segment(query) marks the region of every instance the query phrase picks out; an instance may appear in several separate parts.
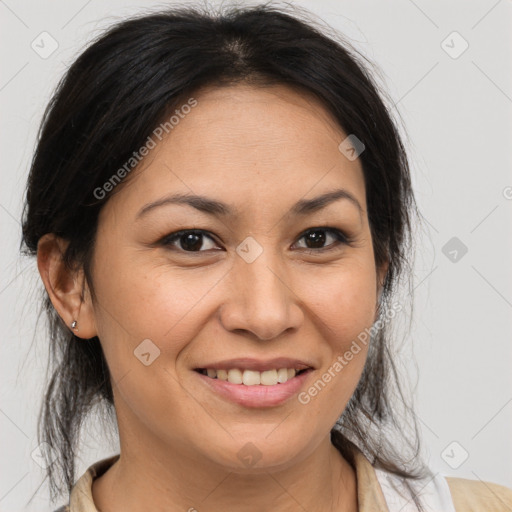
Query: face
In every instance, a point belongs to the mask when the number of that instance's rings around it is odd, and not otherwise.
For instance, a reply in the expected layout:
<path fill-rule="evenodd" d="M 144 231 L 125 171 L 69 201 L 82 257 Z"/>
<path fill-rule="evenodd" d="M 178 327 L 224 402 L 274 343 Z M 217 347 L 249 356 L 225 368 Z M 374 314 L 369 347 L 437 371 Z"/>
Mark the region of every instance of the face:
<path fill-rule="evenodd" d="M 315 99 L 282 86 L 260 89 L 239 85 L 205 90 L 195 96 L 197 104 L 152 151 L 106 204 L 101 213 L 92 265 L 92 279 L 95 295 L 91 312 L 111 373 L 121 438 L 183 454 L 199 462 L 244 470 L 243 454 L 259 458 L 258 467 L 285 467 L 311 454 L 326 437 L 344 409 L 360 378 L 367 352 L 365 346 L 337 371 L 333 367 L 361 332 L 373 325 L 382 270 L 376 268 L 366 207 L 364 178 L 359 160 L 348 160 L 337 147 L 347 137 Z M 171 201 L 176 194 L 203 196 L 207 201 L 187 203 Z M 322 203 L 310 200 L 340 190 Z"/>

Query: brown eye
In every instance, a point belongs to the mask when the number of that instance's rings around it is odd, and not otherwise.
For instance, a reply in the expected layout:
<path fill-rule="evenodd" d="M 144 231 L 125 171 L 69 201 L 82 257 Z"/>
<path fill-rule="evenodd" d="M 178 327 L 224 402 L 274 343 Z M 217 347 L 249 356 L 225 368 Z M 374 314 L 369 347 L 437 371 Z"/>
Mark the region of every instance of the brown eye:
<path fill-rule="evenodd" d="M 321 227 L 310 229 L 301 236 L 299 240 L 304 238 L 306 246 L 305 249 L 310 249 L 327 250 L 339 245 L 339 243 L 348 243 L 347 237 L 339 230 L 332 228 L 324 228 Z M 335 241 L 325 246 L 325 243 L 330 239 Z"/>
<path fill-rule="evenodd" d="M 200 250 L 207 239 L 214 243 L 213 238 L 205 234 L 205 232 L 198 230 L 183 230 L 172 234 L 165 237 L 161 242 L 162 245 L 174 247 L 185 252 L 203 252 L 207 250 L 212 248 L 207 246 L 206 249 Z"/>

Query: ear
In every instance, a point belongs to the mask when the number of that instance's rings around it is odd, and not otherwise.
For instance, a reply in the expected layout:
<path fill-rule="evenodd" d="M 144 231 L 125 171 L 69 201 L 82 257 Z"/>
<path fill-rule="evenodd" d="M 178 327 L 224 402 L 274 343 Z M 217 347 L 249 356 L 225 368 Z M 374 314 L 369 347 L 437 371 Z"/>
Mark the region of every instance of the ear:
<path fill-rule="evenodd" d="M 63 321 L 75 335 L 81 338 L 88 339 L 97 335 L 91 297 L 83 269 L 73 270 L 66 265 L 63 258 L 68 242 L 53 234 L 46 234 L 38 241 L 37 260 L 38 269 L 52 304 Z M 73 320 L 77 322 L 76 328 L 72 329 Z"/>

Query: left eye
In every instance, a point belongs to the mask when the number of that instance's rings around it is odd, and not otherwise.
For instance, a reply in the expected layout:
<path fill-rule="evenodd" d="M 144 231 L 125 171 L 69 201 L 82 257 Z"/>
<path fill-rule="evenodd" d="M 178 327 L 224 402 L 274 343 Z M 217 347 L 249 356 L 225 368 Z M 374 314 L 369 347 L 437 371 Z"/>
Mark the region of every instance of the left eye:
<path fill-rule="evenodd" d="M 183 230 L 168 235 L 160 241 L 162 245 L 175 247 L 179 245 L 178 249 L 187 252 L 202 252 L 216 247 L 217 245 L 213 238 L 201 230 Z M 307 246 L 298 248 L 305 249 L 309 249 L 313 252 L 318 252 L 324 250 L 328 250 L 341 243 L 348 244 L 348 239 L 339 229 L 319 227 L 310 229 L 303 233 L 298 240 L 304 239 Z M 203 248 L 204 240 L 210 240 L 210 247 Z M 330 237 L 334 241 L 325 246 Z"/>
<path fill-rule="evenodd" d="M 310 229 L 303 234 L 298 240 L 304 239 L 306 243 L 305 249 L 314 249 L 321 250 L 328 250 L 332 248 L 340 243 L 348 243 L 347 237 L 340 231 L 336 229 L 330 228 L 319 227 Z M 333 239 L 335 243 L 328 244 L 327 246 L 323 246 L 330 236 Z"/>

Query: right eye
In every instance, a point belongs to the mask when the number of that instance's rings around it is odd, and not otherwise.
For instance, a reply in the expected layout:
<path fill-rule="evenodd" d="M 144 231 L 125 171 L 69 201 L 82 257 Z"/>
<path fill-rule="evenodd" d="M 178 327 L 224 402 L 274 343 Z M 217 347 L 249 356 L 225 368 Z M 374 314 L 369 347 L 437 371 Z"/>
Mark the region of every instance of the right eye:
<path fill-rule="evenodd" d="M 185 252 L 206 252 L 202 249 L 205 239 L 209 239 L 210 241 L 215 243 L 213 238 L 205 233 L 208 232 L 201 230 L 181 230 L 165 236 L 160 242 L 161 245 L 174 249 L 176 248 L 180 251 Z M 208 246 L 206 250 L 210 250 L 212 248 Z M 181 245 L 181 247 L 175 247 L 177 246 Z"/>

